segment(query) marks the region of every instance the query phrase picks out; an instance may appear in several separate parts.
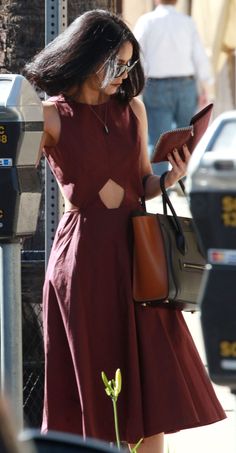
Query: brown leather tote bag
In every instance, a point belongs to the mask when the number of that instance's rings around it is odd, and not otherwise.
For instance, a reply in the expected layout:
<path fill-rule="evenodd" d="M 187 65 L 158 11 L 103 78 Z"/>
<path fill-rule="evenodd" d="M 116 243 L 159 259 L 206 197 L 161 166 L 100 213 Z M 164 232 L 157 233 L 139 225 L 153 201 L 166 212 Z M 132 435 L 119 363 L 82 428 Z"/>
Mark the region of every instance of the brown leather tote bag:
<path fill-rule="evenodd" d="M 132 217 L 134 240 L 133 263 L 133 296 L 135 301 L 147 305 L 162 305 L 187 311 L 195 311 L 199 309 L 198 302 L 198 295 L 200 290 L 203 273 L 206 263 L 193 222 L 191 218 L 177 216 L 173 206 L 166 191 L 164 181 L 166 172 L 161 178 L 161 186 L 163 198 L 163 206 L 164 214 L 153 214 L 147 213 L 144 199 L 143 201 L 143 211 L 134 212 Z M 172 215 L 167 215 L 167 206 L 169 207 Z M 181 186 L 183 189 L 183 182 Z"/>

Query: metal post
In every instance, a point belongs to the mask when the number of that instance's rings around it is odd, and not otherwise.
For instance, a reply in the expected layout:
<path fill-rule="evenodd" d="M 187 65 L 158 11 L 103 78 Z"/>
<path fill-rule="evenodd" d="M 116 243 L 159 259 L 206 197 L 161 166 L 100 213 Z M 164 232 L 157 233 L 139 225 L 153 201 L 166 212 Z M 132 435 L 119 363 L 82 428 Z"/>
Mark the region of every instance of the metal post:
<path fill-rule="evenodd" d="M 62 199 L 55 179 L 47 163 L 45 165 L 45 264 L 47 264 L 57 225 L 64 208 Z M 67 0 L 45 0 L 45 42 L 46 46 L 50 42 L 67 27 Z"/>
<path fill-rule="evenodd" d="M 17 430 L 23 429 L 23 392 L 22 361 L 22 335 L 21 280 L 21 251 L 20 242 L 16 243 L 6 243 L 0 244 L 0 309 L 1 331 L 1 390 L 9 399 L 12 406 L 12 412 L 15 419 Z"/>

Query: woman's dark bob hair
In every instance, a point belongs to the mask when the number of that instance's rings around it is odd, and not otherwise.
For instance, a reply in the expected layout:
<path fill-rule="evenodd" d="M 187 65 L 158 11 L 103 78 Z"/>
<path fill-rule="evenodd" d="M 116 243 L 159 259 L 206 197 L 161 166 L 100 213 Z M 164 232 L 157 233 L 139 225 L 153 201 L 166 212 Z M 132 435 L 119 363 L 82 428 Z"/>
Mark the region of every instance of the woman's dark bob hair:
<path fill-rule="evenodd" d="M 33 60 L 25 66 L 23 73 L 31 83 L 47 93 L 49 95 L 67 94 L 72 87 L 78 87 L 78 92 L 80 87 L 88 77 L 104 64 L 104 75 L 103 86 L 106 86 L 113 78 L 116 65 L 116 56 L 123 43 L 129 41 L 133 47 L 133 53 L 131 63 L 139 59 L 140 48 L 138 43 L 133 34 L 126 24 L 117 16 L 108 11 L 96 9 L 86 12 L 73 21 L 71 25 L 48 45 L 41 52 L 35 56 Z M 130 72 L 128 77 L 123 82 L 116 95 L 120 100 L 128 102 L 142 91 L 144 83 L 144 77 L 143 70 L 139 61 L 136 65 Z"/>

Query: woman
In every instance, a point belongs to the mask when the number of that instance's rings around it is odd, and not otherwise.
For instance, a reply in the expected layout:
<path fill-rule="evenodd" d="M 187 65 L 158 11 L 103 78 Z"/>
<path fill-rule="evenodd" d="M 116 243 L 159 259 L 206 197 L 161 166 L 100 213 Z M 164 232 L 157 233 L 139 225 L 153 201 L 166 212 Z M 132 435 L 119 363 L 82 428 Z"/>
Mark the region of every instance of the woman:
<path fill-rule="evenodd" d="M 77 19 L 27 66 L 25 72 L 31 82 L 54 97 L 44 103 L 45 127 L 42 148 L 55 175 L 65 200 L 65 212 L 59 224 L 51 253 L 44 285 L 44 324 L 46 367 L 43 430 L 53 429 L 77 433 L 112 441 L 114 437 L 112 405 L 105 394 L 101 376 L 102 370 L 112 379 L 118 367 L 122 370 L 123 386 L 118 405 L 121 439 L 131 444 L 144 437 L 139 452 L 163 452 L 163 434 L 186 428 L 215 422 L 226 417 L 216 398 L 182 316 L 181 312 L 157 308 L 150 309 L 134 303 L 132 296 L 132 247 L 131 212 L 140 207 L 140 197 L 143 193 L 142 178 L 149 174 L 145 189 L 146 199 L 160 194 L 159 177 L 152 174 L 147 152 L 147 124 L 144 106 L 137 96 L 143 88 L 144 78 L 139 59 L 139 45 L 128 27 L 116 16 L 101 10 L 92 10 Z M 185 145 L 183 161 L 176 149 L 168 155 L 172 168 L 166 179 L 167 188 L 185 175 L 190 155 Z"/>

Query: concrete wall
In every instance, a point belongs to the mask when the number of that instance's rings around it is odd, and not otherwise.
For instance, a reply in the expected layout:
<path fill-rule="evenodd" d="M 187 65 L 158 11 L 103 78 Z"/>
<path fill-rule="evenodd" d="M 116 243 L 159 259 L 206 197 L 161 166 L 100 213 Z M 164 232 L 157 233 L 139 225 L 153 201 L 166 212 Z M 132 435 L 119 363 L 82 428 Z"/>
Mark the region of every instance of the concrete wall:
<path fill-rule="evenodd" d="M 123 0 L 123 4 L 122 8 L 123 12 L 123 16 L 128 25 L 132 28 L 136 22 L 139 16 L 147 12 L 152 10 L 153 6 L 153 1 L 151 0 Z"/>

